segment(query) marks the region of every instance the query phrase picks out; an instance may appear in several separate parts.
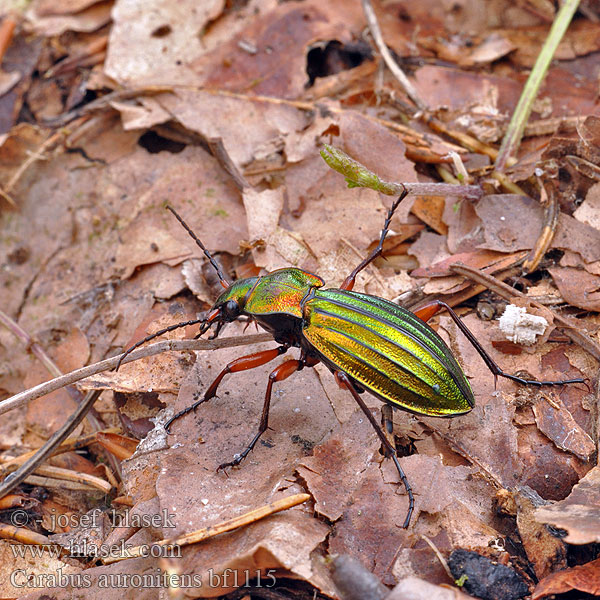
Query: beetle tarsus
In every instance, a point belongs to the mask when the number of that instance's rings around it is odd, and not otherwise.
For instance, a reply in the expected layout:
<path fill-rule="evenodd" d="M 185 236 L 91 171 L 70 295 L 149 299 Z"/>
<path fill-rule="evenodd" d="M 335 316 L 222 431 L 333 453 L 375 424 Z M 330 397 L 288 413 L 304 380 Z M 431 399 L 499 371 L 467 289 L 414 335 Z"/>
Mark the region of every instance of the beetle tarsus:
<path fill-rule="evenodd" d="M 481 345 L 465 324 L 452 308 L 444 302 L 436 299 L 429 304 L 445 309 L 462 332 L 479 354 L 494 376 L 494 386 L 495 390 L 498 376 L 506 378 L 521 384 L 540 387 L 545 385 L 552 386 L 556 386 L 577 383 L 585 383 L 584 378 L 575 378 L 566 380 L 548 381 L 531 380 L 509 374 L 503 371 Z M 431 315 L 436 314 L 432 312 Z"/>
<path fill-rule="evenodd" d="M 166 432 L 170 434 L 170 427 L 173 422 L 183 416 L 193 411 L 200 405 L 210 398 L 204 397 L 202 399 L 185 408 L 177 413 L 172 417 L 165 423 L 164 428 Z"/>
<path fill-rule="evenodd" d="M 408 194 L 408 190 L 405 187 L 401 194 L 394 202 L 389 210 L 383 227 L 378 245 L 369 256 L 358 265 L 345 280 L 340 287 L 340 289 L 351 291 L 353 289 L 355 281 L 357 275 L 382 253 L 383 248 L 383 244 L 388 233 L 392 218 L 399 205 Z"/>

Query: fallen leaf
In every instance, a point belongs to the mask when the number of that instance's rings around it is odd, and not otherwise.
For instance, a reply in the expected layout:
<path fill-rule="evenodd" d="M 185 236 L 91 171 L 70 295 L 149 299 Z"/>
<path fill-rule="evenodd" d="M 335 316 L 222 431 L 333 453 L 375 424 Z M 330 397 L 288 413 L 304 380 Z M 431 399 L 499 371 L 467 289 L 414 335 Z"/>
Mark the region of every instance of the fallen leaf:
<path fill-rule="evenodd" d="M 582 270 L 568 267 L 551 267 L 548 270 L 560 292 L 563 299 L 569 304 L 581 308 L 585 310 L 596 311 L 600 310 L 600 276 L 598 276 Z"/>
<path fill-rule="evenodd" d="M 586 463 L 597 450 L 593 440 L 582 427 L 580 427 L 566 407 L 561 402 L 558 409 L 554 407 L 548 402 L 542 401 L 535 403 L 533 408 L 538 428 L 562 450 L 572 453 Z"/>
<path fill-rule="evenodd" d="M 564 539 L 567 543 L 576 544 L 587 544 L 600 541 L 600 496 L 598 491 L 600 487 L 600 468 L 596 466 L 574 486 L 568 497 L 550 506 L 538 508 L 535 513 L 536 520 L 543 523 L 550 523 L 558 528 L 564 529 L 568 532 Z"/>
<path fill-rule="evenodd" d="M 532 594 L 532 600 L 536 600 L 551 595 L 564 593 L 573 590 L 577 590 L 589 594 L 596 595 L 600 594 L 600 559 L 585 564 L 551 574 L 538 583 Z"/>

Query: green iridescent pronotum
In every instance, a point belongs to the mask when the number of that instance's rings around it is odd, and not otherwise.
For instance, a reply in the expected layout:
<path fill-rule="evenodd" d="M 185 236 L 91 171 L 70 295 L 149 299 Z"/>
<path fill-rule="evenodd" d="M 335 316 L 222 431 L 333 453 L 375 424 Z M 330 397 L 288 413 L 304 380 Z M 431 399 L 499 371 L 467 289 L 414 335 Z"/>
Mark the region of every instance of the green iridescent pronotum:
<path fill-rule="evenodd" d="M 483 349 L 453 310 L 443 302 L 433 301 L 413 313 L 389 301 L 373 296 L 352 291 L 357 274 L 380 255 L 395 210 L 408 193 L 405 189 L 388 212 L 377 248 L 353 270 L 339 289 L 324 289 L 325 283 L 322 278 L 297 268 L 283 268 L 261 277 L 253 277 L 229 283 L 217 263 L 193 232 L 172 208 L 168 207 L 210 260 L 225 290 L 204 318 L 176 324 L 145 338 L 126 351 L 121 358 L 143 343 L 176 328 L 201 323 L 200 336 L 215 324 L 215 338 L 224 325 L 242 316 L 251 318 L 272 335 L 279 347 L 239 358 L 228 364 L 208 388 L 202 398 L 170 419 L 164 426 L 167 430 L 174 421 L 213 397 L 225 375 L 263 365 L 294 347 L 300 348 L 300 358 L 284 361 L 269 375 L 259 430 L 246 448 L 231 461 L 221 464 L 218 469 L 237 465 L 247 456 L 267 427 L 272 388 L 274 383 L 285 379 L 297 371 L 323 362 L 332 372 L 340 385 L 351 393 L 380 437 L 387 455 L 391 457 L 407 492 L 409 505 L 404 527 L 408 527 L 414 506 L 412 489 L 399 463 L 396 452 L 359 394 L 366 391 L 394 407 L 428 416 L 452 417 L 468 413 L 476 403 L 471 387 L 462 369 L 443 340 L 424 322 L 442 307 L 447 309 L 450 315 L 474 346 L 495 376 L 507 377 L 523 384 L 550 385 L 582 381 L 548 382 L 529 381 L 503 372 Z"/>

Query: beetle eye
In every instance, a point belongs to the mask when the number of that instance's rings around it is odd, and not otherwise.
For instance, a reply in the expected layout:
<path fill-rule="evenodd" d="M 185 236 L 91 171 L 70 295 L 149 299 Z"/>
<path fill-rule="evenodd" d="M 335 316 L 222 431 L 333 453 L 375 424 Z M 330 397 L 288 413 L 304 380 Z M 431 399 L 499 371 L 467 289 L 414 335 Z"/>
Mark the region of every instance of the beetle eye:
<path fill-rule="evenodd" d="M 240 312 L 238 303 L 234 300 L 229 300 L 224 304 L 222 306 L 222 313 L 226 320 L 234 320 L 239 316 Z"/>

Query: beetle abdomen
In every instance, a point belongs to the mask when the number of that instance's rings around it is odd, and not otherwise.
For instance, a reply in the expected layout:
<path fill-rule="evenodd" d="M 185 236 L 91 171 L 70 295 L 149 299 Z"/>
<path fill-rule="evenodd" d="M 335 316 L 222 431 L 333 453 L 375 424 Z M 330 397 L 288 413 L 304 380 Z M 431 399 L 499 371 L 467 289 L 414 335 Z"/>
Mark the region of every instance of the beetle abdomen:
<path fill-rule="evenodd" d="M 382 399 L 405 410 L 433 416 L 452 416 L 469 412 L 474 405 L 473 393 L 464 373 L 439 335 L 412 313 L 391 302 L 370 295 L 335 289 L 315 290 L 314 297 L 307 301 L 304 307 L 305 326 L 302 333 L 307 340 L 327 362 L 347 373 L 363 387 Z"/>

